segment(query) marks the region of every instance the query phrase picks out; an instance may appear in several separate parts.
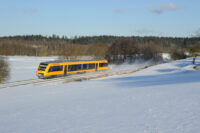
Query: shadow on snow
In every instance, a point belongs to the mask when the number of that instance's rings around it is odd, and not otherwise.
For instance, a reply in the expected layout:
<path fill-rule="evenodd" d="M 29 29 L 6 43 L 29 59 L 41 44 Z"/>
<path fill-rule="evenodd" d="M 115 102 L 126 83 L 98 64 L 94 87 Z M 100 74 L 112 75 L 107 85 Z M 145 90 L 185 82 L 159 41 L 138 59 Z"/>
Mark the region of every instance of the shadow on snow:
<path fill-rule="evenodd" d="M 116 85 L 122 87 L 141 87 L 156 86 L 163 85 L 180 84 L 189 83 L 200 82 L 200 71 L 185 70 L 187 71 L 175 72 L 177 73 L 163 74 L 156 75 L 140 76 L 133 76 L 125 77 L 110 79 L 111 80 L 118 81 Z M 171 71 L 171 69 L 167 70 L 168 69 L 164 70 L 161 71 Z M 105 81 L 108 82 L 109 82 L 109 80 Z"/>

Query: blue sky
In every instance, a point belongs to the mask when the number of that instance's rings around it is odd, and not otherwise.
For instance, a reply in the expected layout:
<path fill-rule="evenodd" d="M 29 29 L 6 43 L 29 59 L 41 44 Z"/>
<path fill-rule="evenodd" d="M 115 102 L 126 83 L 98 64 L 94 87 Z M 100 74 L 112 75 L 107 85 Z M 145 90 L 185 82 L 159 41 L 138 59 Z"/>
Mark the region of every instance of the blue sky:
<path fill-rule="evenodd" d="M 200 33 L 200 7 L 199 9 L 200 1 L 198 0 L 158 0 L 0 0 L 0 36 L 40 34 L 49 36 L 55 34 L 62 36 L 63 35 L 70 37 L 77 36 L 103 35 L 134 36 L 162 36 L 185 37 L 190 37 Z"/>

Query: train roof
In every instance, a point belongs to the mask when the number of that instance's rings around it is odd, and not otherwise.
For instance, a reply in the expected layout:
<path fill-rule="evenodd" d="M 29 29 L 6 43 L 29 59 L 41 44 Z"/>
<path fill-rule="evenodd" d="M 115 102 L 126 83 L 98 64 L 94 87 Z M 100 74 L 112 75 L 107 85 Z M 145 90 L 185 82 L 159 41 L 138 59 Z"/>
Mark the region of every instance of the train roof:
<path fill-rule="evenodd" d="M 74 62 L 80 62 L 93 61 L 107 61 L 103 59 L 99 60 L 58 60 L 52 61 L 42 62 L 40 62 L 44 64 L 57 63 L 68 63 L 71 62 L 69 63 Z"/>

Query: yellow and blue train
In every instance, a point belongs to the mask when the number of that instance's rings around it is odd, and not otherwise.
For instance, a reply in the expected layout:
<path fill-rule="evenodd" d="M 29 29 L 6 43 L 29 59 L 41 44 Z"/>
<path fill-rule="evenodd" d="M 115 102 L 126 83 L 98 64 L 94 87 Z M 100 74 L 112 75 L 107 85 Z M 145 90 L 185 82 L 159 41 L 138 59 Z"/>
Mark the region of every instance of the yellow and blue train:
<path fill-rule="evenodd" d="M 75 61 L 57 61 L 41 62 L 38 67 L 36 74 L 39 78 L 47 78 L 51 77 L 67 75 L 76 73 L 80 73 L 90 71 L 95 71 L 104 70 L 108 69 L 108 61 L 106 60 L 81 60 L 77 61 L 77 60 Z"/>

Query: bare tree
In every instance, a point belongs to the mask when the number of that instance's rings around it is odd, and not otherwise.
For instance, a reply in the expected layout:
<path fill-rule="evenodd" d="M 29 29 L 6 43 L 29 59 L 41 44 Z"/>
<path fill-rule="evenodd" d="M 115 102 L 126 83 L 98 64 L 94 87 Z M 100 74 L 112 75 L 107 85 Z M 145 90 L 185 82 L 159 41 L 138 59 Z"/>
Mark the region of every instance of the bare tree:
<path fill-rule="evenodd" d="M 106 56 L 108 59 L 109 60 L 114 63 L 120 63 L 124 61 L 129 57 L 132 57 L 138 53 L 139 53 L 139 49 L 137 44 L 135 40 L 136 39 L 130 38 L 121 38 L 119 39 L 118 39 L 109 47 L 107 51 Z"/>
<path fill-rule="evenodd" d="M 170 48 L 171 49 L 170 52 L 171 58 L 175 60 L 181 59 L 185 59 L 186 58 L 185 51 L 184 49 L 179 46 L 175 46 L 175 45 Z"/>
<path fill-rule="evenodd" d="M 6 63 L 6 58 L 5 57 L 1 57 L 0 55 L 0 82 L 2 82 L 6 80 L 9 76 L 9 67 L 7 61 Z"/>
<path fill-rule="evenodd" d="M 199 55 L 200 55 L 200 46 L 198 45 L 193 45 L 188 48 L 190 53 L 193 58 L 192 64 L 195 64 L 196 57 Z"/>

